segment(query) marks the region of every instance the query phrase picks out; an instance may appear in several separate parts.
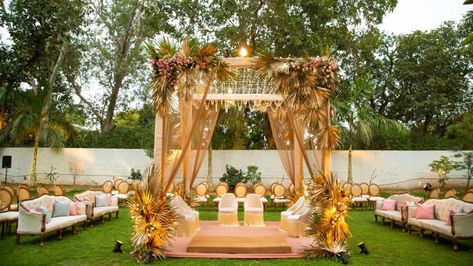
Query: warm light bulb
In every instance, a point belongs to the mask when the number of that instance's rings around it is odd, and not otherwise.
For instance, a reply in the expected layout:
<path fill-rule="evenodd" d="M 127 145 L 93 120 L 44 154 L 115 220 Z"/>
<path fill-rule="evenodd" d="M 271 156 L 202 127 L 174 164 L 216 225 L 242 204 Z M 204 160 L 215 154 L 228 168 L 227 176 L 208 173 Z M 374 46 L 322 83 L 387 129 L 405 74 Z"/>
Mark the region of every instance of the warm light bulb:
<path fill-rule="evenodd" d="M 248 51 L 245 47 L 241 47 L 239 51 L 239 55 L 240 57 L 244 57 L 248 56 Z"/>

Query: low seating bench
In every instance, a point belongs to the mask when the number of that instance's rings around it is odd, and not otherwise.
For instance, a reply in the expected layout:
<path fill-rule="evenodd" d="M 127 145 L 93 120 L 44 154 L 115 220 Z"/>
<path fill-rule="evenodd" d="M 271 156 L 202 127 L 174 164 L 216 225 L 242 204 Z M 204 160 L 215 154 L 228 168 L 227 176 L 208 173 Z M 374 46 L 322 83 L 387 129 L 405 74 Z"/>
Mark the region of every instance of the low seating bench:
<path fill-rule="evenodd" d="M 91 222 L 97 218 L 101 218 L 104 223 L 104 216 L 108 214 L 110 219 L 113 213 L 115 213 L 117 219 L 119 213 L 118 200 L 116 197 L 112 197 L 101 191 L 93 191 L 87 190 L 87 191 L 80 193 L 74 195 L 74 200 L 84 203 L 90 206 L 87 212 L 87 217 Z M 101 206 L 97 207 L 96 204 L 96 196 L 110 196 L 110 200 L 109 204 L 105 206 Z"/>
<path fill-rule="evenodd" d="M 404 229 L 407 220 L 405 210 L 402 206 L 405 202 L 409 202 L 416 203 L 422 202 L 422 198 L 411 195 L 407 193 L 402 194 L 394 194 L 387 198 L 387 199 L 396 201 L 396 205 L 394 210 L 383 210 L 383 204 L 385 200 L 380 200 L 376 201 L 376 208 L 374 212 L 375 222 L 377 222 L 380 216 L 384 225 L 385 219 L 391 220 L 391 227 L 393 227 L 395 222 L 400 222 Z"/>

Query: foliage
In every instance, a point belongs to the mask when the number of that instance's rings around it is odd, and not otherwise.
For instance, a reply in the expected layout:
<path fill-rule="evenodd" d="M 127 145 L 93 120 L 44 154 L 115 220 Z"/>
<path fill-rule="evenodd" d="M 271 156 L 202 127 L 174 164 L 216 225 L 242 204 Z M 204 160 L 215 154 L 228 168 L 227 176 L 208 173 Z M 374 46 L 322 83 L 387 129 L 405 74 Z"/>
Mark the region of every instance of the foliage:
<path fill-rule="evenodd" d="M 313 243 L 305 251 L 306 256 L 311 258 L 334 257 L 344 252 L 348 252 L 347 247 L 348 237 L 350 234 L 348 226 L 345 220 L 348 214 L 348 208 L 351 202 L 348 196 L 344 195 L 344 191 L 338 183 L 337 178 L 332 175 L 328 177 L 322 176 L 312 179 L 308 189 L 311 205 L 313 209 L 309 224 L 308 235 L 313 238 Z"/>
<path fill-rule="evenodd" d="M 225 166 L 226 170 L 222 177 L 220 179 L 221 182 L 226 182 L 229 186 L 231 191 L 235 190 L 234 189 L 236 184 L 241 182 L 246 183 L 247 181 L 245 176 L 241 169 L 236 169 L 235 167 L 228 165 Z"/>
<path fill-rule="evenodd" d="M 46 174 L 46 179 L 49 181 L 50 185 L 53 185 L 55 182 L 58 176 L 58 172 L 57 174 L 56 169 L 53 165 L 52 167 L 51 165 L 49 173 Z"/>
<path fill-rule="evenodd" d="M 170 199 L 162 189 L 154 185 L 155 172 L 151 170 L 146 177 L 135 190 L 133 194 L 128 199 L 128 203 L 130 216 L 134 223 L 133 228 L 132 238 L 131 238 L 133 249 L 132 255 L 142 262 L 151 253 L 154 258 L 164 259 L 166 250 L 169 246 L 170 238 L 174 235 L 175 225 L 177 218 L 175 211 L 171 208 Z"/>
<path fill-rule="evenodd" d="M 441 188 L 443 188 L 446 184 L 446 182 L 449 178 L 447 176 L 451 170 L 455 170 L 456 166 L 455 162 L 451 160 L 446 156 L 441 156 L 439 160 L 435 160 L 430 164 L 428 165 L 431 167 L 431 171 L 435 172 L 438 174 L 439 178 L 439 183 L 441 184 Z"/>
<path fill-rule="evenodd" d="M 140 171 L 140 169 L 135 170 L 133 167 L 131 170 L 130 176 L 129 178 L 133 180 L 141 180 L 143 177 Z"/>
<path fill-rule="evenodd" d="M 258 167 L 254 165 L 251 165 L 247 167 L 247 171 L 245 174 L 245 178 L 246 182 L 248 182 L 252 184 L 260 183 L 261 181 L 261 172 L 258 172 Z"/>
<path fill-rule="evenodd" d="M 461 170 L 466 170 L 467 186 L 466 190 L 468 190 L 470 185 L 470 182 L 473 176 L 473 152 L 459 152 L 454 155 L 454 157 L 463 159 L 462 160 L 462 161 L 456 163 L 456 169 Z"/>

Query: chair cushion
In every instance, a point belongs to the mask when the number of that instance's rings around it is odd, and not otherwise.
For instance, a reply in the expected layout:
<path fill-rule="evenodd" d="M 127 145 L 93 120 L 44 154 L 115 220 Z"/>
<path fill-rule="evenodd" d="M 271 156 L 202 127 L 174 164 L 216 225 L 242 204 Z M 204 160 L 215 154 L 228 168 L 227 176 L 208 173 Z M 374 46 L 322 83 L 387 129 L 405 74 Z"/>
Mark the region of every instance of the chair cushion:
<path fill-rule="evenodd" d="M 248 207 L 243 211 L 253 213 L 258 213 L 263 212 L 263 209 L 258 207 Z"/>
<path fill-rule="evenodd" d="M 427 219 L 432 220 L 434 217 L 434 206 L 436 205 L 424 204 L 420 204 L 417 206 L 416 213 L 416 219 Z"/>
<path fill-rule="evenodd" d="M 54 203 L 54 207 L 52 217 L 69 216 L 69 214 L 70 202 L 64 201 L 65 202 L 57 201 Z"/>
<path fill-rule="evenodd" d="M 382 210 L 387 211 L 394 211 L 396 208 L 396 200 L 388 199 L 384 200 L 383 203 Z"/>
<path fill-rule="evenodd" d="M 9 221 L 13 221 L 18 219 L 18 212 L 10 211 L 8 212 L 1 212 L 0 215 L 0 222 Z"/>
<path fill-rule="evenodd" d="M 103 207 L 107 206 L 107 196 L 105 195 L 98 195 L 95 197 L 95 201 L 96 207 Z"/>
<path fill-rule="evenodd" d="M 219 207 L 219 211 L 218 209 L 219 212 L 230 213 L 237 212 L 236 208 L 230 207 Z"/>

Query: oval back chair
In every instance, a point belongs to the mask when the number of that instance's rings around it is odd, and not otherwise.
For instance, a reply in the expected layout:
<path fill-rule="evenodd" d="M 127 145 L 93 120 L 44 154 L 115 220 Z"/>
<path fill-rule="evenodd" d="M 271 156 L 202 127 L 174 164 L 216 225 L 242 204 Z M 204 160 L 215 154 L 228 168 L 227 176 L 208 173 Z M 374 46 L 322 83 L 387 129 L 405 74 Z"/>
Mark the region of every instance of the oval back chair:
<path fill-rule="evenodd" d="M 0 212 L 7 211 L 9 210 L 11 205 L 13 201 L 13 196 L 8 189 L 6 189 L 2 187 L 1 189 L 0 187 Z"/>
<path fill-rule="evenodd" d="M 351 194 L 351 190 L 352 184 L 347 182 L 348 183 L 344 183 L 342 186 L 342 187 L 344 191 L 346 196 L 352 195 Z"/>
<path fill-rule="evenodd" d="M 288 188 L 289 193 L 292 195 L 296 194 L 295 193 L 295 187 L 294 183 L 291 183 Z"/>
<path fill-rule="evenodd" d="M 366 183 L 361 183 L 360 186 L 362 190 L 362 195 L 369 195 L 369 185 Z"/>
<path fill-rule="evenodd" d="M 141 183 L 141 180 L 137 179 L 138 180 L 134 180 L 131 184 L 132 189 L 137 189 Z"/>
<path fill-rule="evenodd" d="M 195 187 L 195 191 L 198 196 L 203 196 L 205 197 L 208 193 L 208 185 L 202 182 L 200 183 Z"/>
<path fill-rule="evenodd" d="M 361 197 L 363 192 L 363 191 L 361 186 L 357 184 L 353 184 L 350 191 L 352 196 L 355 197 Z"/>
<path fill-rule="evenodd" d="M 118 187 L 118 192 L 121 194 L 127 194 L 129 190 L 129 185 L 126 181 L 122 181 L 122 183 L 121 181 Z"/>
<path fill-rule="evenodd" d="M 12 187 L 9 185 L 4 185 L 0 187 L 3 188 L 7 190 L 11 193 L 14 198 L 15 196 L 15 192 L 13 188 L 14 187 Z"/>
<path fill-rule="evenodd" d="M 462 200 L 470 203 L 473 203 L 473 192 L 469 192 L 467 193 L 463 196 Z"/>
<path fill-rule="evenodd" d="M 445 198 L 448 199 L 446 198 L 456 197 L 456 193 L 455 189 L 451 188 L 453 189 L 449 189 L 444 195 L 444 199 Z"/>
<path fill-rule="evenodd" d="M 276 184 L 273 188 L 273 192 L 275 197 L 284 197 L 286 195 L 286 191 L 285 187 L 281 184 Z"/>
<path fill-rule="evenodd" d="M 105 181 L 102 186 L 102 191 L 105 193 L 111 193 L 113 189 L 113 182 L 109 180 L 107 181 Z"/>
<path fill-rule="evenodd" d="M 259 183 L 258 183 L 254 185 L 254 193 L 258 195 L 260 197 L 265 197 L 266 195 L 266 189 L 263 184 Z"/>
<path fill-rule="evenodd" d="M 433 189 L 430 193 L 429 198 L 434 199 L 438 199 L 440 195 L 440 189 L 438 188 Z"/>
<path fill-rule="evenodd" d="M 49 189 L 46 187 L 42 185 L 38 185 L 37 190 L 37 195 L 38 197 L 46 194 L 49 194 Z"/>
<path fill-rule="evenodd" d="M 234 190 L 235 194 L 237 198 L 245 198 L 246 194 L 247 196 L 248 189 L 246 184 L 244 183 L 237 183 Z"/>
<path fill-rule="evenodd" d="M 31 199 L 31 193 L 28 186 L 24 185 L 20 185 L 17 190 L 17 202 L 18 204 L 25 200 Z"/>
<path fill-rule="evenodd" d="M 372 196 L 379 196 L 380 194 L 380 189 L 378 185 L 373 183 L 369 185 L 369 195 Z"/>
<path fill-rule="evenodd" d="M 56 184 L 53 189 L 54 191 L 54 195 L 57 196 L 62 196 L 64 195 L 64 191 L 62 187 L 60 185 Z"/>
<path fill-rule="evenodd" d="M 222 197 L 222 195 L 226 194 L 228 191 L 228 185 L 221 183 L 220 184 L 219 183 L 215 189 L 215 193 L 217 197 Z"/>
<path fill-rule="evenodd" d="M 123 180 L 119 178 L 115 180 L 113 184 L 114 189 L 118 190 L 118 188 L 121 182 L 123 182 Z"/>

